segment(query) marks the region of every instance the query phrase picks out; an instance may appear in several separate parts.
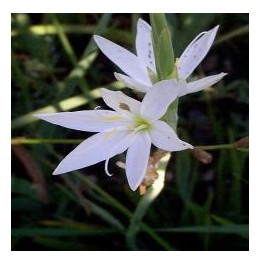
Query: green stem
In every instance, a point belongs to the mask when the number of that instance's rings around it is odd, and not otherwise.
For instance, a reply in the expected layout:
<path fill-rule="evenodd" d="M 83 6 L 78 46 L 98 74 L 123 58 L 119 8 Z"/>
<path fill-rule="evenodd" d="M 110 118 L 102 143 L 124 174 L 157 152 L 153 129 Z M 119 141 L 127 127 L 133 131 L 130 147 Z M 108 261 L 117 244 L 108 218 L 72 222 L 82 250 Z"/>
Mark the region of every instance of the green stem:
<path fill-rule="evenodd" d="M 250 33 L 249 32 L 249 25 L 245 25 L 247 26 L 244 26 L 240 28 L 226 34 L 217 39 L 217 42 L 216 40 L 215 45 L 217 45 L 229 40 L 236 37 Z"/>
<path fill-rule="evenodd" d="M 22 144 L 77 144 L 81 143 L 84 139 L 50 139 L 32 138 L 14 138 L 10 141 L 13 145 Z M 229 144 L 211 145 L 206 145 L 194 146 L 195 148 L 199 148 L 203 150 L 216 150 L 227 149 L 231 149 L 244 152 L 249 152 L 249 149 L 247 148 L 237 148 L 235 144 L 233 143 Z"/>
<path fill-rule="evenodd" d="M 11 140 L 12 145 L 25 144 L 75 144 L 80 143 L 84 140 L 80 139 L 35 139 L 19 138 L 15 138 Z"/>
<path fill-rule="evenodd" d="M 141 198 L 131 219 L 129 227 L 126 234 L 126 241 L 129 247 L 133 250 L 137 250 L 136 241 L 136 236 L 141 226 L 140 224 L 148 209 L 152 203 L 158 196 L 161 192 L 164 186 L 165 174 L 167 165 L 170 158 L 170 154 L 168 153 L 159 163 L 159 167 L 158 171 L 159 177 L 147 191 L 143 197 Z M 169 247 L 167 249 L 171 250 Z"/>
<path fill-rule="evenodd" d="M 227 149 L 231 149 L 240 151 L 245 152 L 249 152 L 249 149 L 247 148 L 237 148 L 237 146 L 233 143 L 229 144 L 224 144 L 216 145 L 200 146 L 194 146 L 203 150 L 212 150 Z"/>

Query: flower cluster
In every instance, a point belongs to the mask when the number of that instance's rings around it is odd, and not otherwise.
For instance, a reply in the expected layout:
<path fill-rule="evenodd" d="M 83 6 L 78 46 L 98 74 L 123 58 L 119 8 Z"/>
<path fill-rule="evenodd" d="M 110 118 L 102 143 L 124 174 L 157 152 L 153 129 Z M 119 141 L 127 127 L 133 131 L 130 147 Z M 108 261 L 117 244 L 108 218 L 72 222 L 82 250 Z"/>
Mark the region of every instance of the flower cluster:
<path fill-rule="evenodd" d="M 127 87 L 136 90 L 145 94 L 141 102 L 126 95 L 119 91 L 111 91 L 104 88 L 100 89 L 101 96 L 106 104 L 113 110 L 102 110 L 98 109 L 83 111 L 40 114 L 36 116 L 51 123 L 72 129 L 97 133 L 84 141 L 63 159 L 53 173 L 56 175 L 83 168 L 105 160 L 105 170 L 107 174 L 111 175 L 108 170 L 108 162 L 110 158 L 127 150 L 126 159 L 126 174 L 129 185 L 132 190 L 136 190 L 143 180 L 147 170 L 152 144 L 158 148 L 168 151 L 178 151 L 193 148 L 191 145 L 181 140 L 171 126 L 162 120 L 169 106 L 179 97 L 202 90 L 212 85 L 224 77 L 225 73 L 210 76 L 191 82 L 187 82 L 188 78 L 207 54 L 215 38 L 218 26 L 206 32 L 200 33 L 188 46 L 177 61 L 176 65 L 177 77 L 174 79 L 158 81 L 155 59 L 152 42 L 152 31 L 150 25 L 140 18 L 137 25 L 136 46 L 136 55 L 116 44 L 100 36 L 94 36 L 94 40 L 102 52 L 126 74 L 115 73 L 115 77 Z"/>

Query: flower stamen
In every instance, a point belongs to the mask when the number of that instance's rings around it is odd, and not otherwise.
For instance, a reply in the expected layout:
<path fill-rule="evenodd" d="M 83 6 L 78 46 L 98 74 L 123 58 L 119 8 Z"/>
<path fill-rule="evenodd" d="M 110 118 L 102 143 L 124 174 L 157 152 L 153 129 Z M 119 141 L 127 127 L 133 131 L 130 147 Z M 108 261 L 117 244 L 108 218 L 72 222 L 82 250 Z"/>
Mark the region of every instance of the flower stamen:
<path fill-rule="evenodd" d="M 104 117 L 100 118 L 100 120 L 105 121 L 116 121 L 124 119 L 123 118 L 123 116 L 119 115 L 114 115 L 116 116 Z"/>

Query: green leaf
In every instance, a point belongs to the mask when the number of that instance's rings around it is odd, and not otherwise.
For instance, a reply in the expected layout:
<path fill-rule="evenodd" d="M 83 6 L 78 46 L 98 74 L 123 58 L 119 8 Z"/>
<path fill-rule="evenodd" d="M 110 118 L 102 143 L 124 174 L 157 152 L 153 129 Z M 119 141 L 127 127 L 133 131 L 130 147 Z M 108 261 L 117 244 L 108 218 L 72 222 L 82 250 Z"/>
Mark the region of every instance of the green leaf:
<path fill-rule="evenodd" d="M 77 241 L 69 240 L 62 240 L 59 238 L 40 237 L 34 237 L 33 240 L 34 241 L 39 244 L 49 248 L 52 249 L 62 251 L 83 251 L 88 250 L 88 245 L 79 243 Z"/>
<path fill-rule="evenodd" d="M 94 213 L 108 223 L 113 227 L 119 230 L 123 230 L 122 231 L 125 229 L 121 222 L 113 215 L 107 210 L 106 210 L 100 206 L 90 201 L 89 201 L 91 208 L 93 212 Z"/>
<path fill-rule="evenodd" d="M 244 224 L 240 225 L 232 224 L 231 225 L 227 224 L 229 225 L 217 226 L 192 226 L 175 228 L 171 228 L 157 229 L 158 232 L 178 233 L 207 233 L 226 234 L 234 234 L 239 235 L 245 238 L 247 238 L 249 233 L 249 226 Z"/>
<path fill-rule="evenodd" d="M 109 233 L 114 233 L 118 231 L 110 228 L 105 228 L 98 226 L 91 226 L 88 228 L 45 228 L 41 227 L 21 228 L 13 228 L 12 231 L 12 236 L 16 237 L 19 236 L 26 236 L 30 237 L 37 236 L 48 236 L 52 237 L 69 236 L 83 236 L 92 235 L 92 236 L 108 234 Z"/>
<path fill-rule="evenodd" d="M 189 202 L 190 199 L 192 194 L 190 189 L 190 185 L 191 165 L 191 155 L 187 152 L 183 151 L 176 154 L 176 161 L 175 172 L 178 190 L 181 197 L 185 203 Z"/>

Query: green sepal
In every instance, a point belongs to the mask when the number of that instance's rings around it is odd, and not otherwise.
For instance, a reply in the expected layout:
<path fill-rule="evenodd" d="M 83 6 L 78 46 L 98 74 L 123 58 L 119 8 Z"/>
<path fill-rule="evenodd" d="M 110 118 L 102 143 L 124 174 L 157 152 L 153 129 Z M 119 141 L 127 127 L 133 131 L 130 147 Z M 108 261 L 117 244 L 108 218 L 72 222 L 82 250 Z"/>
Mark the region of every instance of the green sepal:
<path fill-rule="evenodd" d="M 178 108 L 179 98 L 178 98 L 172 103 L 171 103 L 167 110 L 167 111 L 163 117 L 162 118 L 163 122 L 164 121 L 176 131 L 177 127 L 178 117 Z"/>
<path fill-rule="evenodd" d="M 156 69 L 157 69 L 158 79 L 161 80 L 171 79 L 175 77 L 173 74 L 175 65 L 174 60 L 174 53 L 172 45 L 171 36 L 168 26 L 168 24 L 164 14 L 151 14 L 150 17 L 152 28 L 152 40 L 155 57 Z"/>
<path fill-rule="evenodd" d="M 153 31 L 159 36 L 161 32 L 164 28 L 168 28 L 168 24 L 164 13 L 153 13 L 151 14 L 150 15 L 150 20 L 152 28 Z"/>
<path fill-rule="evenodd" d="M 170 79 L 174 78 L 173 74 L 175 65 L 174 60 L 174 54 L 171 39 L 170 32 L 168 28 L 164 28 L 161 32 L 159 39 L 158 50 L 157 49 L 158 56 L 159 72 L 160 78 L 161 80 Z"/>

